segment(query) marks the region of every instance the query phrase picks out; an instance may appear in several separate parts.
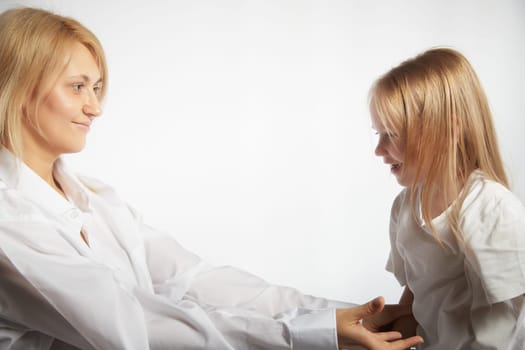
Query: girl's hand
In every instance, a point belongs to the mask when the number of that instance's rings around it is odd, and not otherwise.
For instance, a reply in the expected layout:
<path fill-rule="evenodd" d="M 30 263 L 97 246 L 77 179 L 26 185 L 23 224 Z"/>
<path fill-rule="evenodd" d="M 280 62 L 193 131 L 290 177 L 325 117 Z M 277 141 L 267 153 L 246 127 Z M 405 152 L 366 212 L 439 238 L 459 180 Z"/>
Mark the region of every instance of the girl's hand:
<path fill-rule="evenodd" d="M 343 349 L 350 346 L 361 345 L 371 350 L 401 350 L 409 348 L 423 342 L 422 338 L 418 336 L 405 339 L 401 339 L 401 334 L 398 332 L 377 332 L 384 326 L 392 322 L 402 316 L 410 314 L 410 307 L 405 305 L 398 306 L 392 305 L 385 308 L 383 297 L 379 297 L 363 305 L 352 308 L 336 310 L 336 317 L 339 348 Z M 372 329 L 370 330 L 364 327 L 361 323 L 361 319 L 365 319 L 365 323 Z"/>
<path fill-rule="evenodd" d="M 387 331 L 398 330 L 394 325 L 401 320 L 408 318 L 413 319 L 411 311 L 411 304 L 398 305 L 400 304 L 395 304 L 393 305 L 385 305 L 382 311 L 372 316 L 364 318 L 362 323 L 364 327 L 373 332 Z M 404 336 L 408 336 L 415 335 L 415 333 L 409 334 L 404 334 L 403 332 Z"/>

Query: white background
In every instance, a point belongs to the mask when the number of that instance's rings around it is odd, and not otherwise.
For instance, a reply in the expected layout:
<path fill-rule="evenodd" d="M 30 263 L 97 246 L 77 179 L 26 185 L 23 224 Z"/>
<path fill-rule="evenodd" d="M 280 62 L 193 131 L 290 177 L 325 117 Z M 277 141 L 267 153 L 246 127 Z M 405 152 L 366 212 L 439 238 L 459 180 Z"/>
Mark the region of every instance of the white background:
<path fill-rule="evenodd" d="M 79 170 L 115 186 L 122 196 L 143 213 L 148 224 L 172 233 L 183 245 L 215 264 L 230 264 L 246 269 L 274 283 L 289 285 L 308 293 L 359 303 L 379 294 L 396 303 L 401 290 L 395 279 L 383 269 L 389 250 L 387 227 L 391 200 L 400 189 L 386 167 L 373 154 L 373 140 L 367 108 L 367 91 L 375 78 L 404 59 L 438 44 L 458 49 L 470 59 L 482 80 L 491 104 L 503 154 L 515 193 L 525 202 L 525 113 L 525 0 L 442 0 L 428 1 L 272 0 L 80 1 L 66 0 L 22 1 L 0 0 L 0 11 L 15 5 L 31 4 L 77 18 L 98 36 L 106 50 L 111 75 L 104 115 L 96 121 L 84 152 L 67 158 Z"/>

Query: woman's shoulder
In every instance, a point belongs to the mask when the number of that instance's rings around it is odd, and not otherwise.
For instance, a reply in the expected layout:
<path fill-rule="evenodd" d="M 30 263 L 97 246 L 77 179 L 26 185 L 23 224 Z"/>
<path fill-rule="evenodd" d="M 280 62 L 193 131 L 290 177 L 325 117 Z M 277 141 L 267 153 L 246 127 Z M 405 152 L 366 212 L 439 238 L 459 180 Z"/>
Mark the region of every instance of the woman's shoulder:
<path fill-rule="evenodd" d="M 98 178 L 82 174 L 76 174 L 76 177 L 81 184 L 89 191 L 93 193 L 110 192 L 116 192 L 112 186 Z"/>
<path fill-rule="evenodd" d="M 27 221 L 31 219 L 38 219 L 39 215 L 38 216 L 39 211 L 35 207 L 30 200 L 23 196 L 16 190 L 7 186 L 4 182 L 0 180 L 0 221 Z"/>
<path fill-rule="evenodd" d="M 76 174 L 77 181 L 88 194 L 90 198 L 96 197 L 106 202 L 113 204 L 118 204 L 122 206 L 123 202 L 119 195 L 117 190 L 111 185 L 103 181 L 98 178 L 86 175 L 80 174 Z"/>
<path fill-rule="evenodd" d="M 111 202 L 113 203 L 120 202 L 114 188 L 107 183 L 102 181 L 95 177 L 87 175 L 73 168 L 64 159 L 60 158 L 55 162 L 54 171 L 55 179 L 60 183 L 69 200 L 75 204 L 78 208 L 89 207 L 90 201 L 100 199 L 105 202 Z"/>

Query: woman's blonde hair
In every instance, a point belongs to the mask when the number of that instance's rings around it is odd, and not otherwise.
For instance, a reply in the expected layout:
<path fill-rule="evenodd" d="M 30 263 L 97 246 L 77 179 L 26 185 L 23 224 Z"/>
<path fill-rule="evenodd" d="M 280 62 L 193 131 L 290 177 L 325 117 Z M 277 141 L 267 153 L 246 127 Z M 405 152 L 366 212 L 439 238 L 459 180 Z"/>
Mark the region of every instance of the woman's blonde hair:
<path fill-rule="evenodd" d="M 409 188 L 410 202 L 415 211 L 416 201 L 420 195 L 422 216 L 436 238 L 440 241 L 436 231 L 432 225 L 430 209 L 435 199 L 433 195 L 436 188 L 440 190 L 442 203 L 438 203 L 443 209 L 452 206 L 447 215 L 447 219 L 454 234 L 462 242 L 462 237 L 459 219 L 461 207 L 469 189 L 468 177 L 477 169 L 481 170 L 485 177 L 509 187 L 499 150 L 496 135 L 488 102 L 477 75 L 468 60 L 457 51 L 447 48 L 435 48 L 427 51 L 394 67 L 375 82 L 370 91 L 370 111 L 387 129 L 401 137 L 405 151 L 404 168 L 415 168 L 415 181 Z"/>
<path fill-rule="evenodd" d="M 36 114 L 39 105 L 47 95 L 61 72 L 65 67 L 74 44 L 79 43 L 85 46 L 92 54 L 98 66 L 101 75 L 102 85 L 100 99 L 105 95 L 107 84 L 107 67 L 104 53 L 100 43 L 94 34 L 76 20 L 48 12 L 44 10 L 32 8 L 17 8 L 3 12 L 0 16 L 0 143 L 2 147 L 8 147 L 18 156 L 22 156 L 21 125 L 23 118 L 27 118 L 38 129 Z M 32 110 L 28 110 L 30 101 Z"/>

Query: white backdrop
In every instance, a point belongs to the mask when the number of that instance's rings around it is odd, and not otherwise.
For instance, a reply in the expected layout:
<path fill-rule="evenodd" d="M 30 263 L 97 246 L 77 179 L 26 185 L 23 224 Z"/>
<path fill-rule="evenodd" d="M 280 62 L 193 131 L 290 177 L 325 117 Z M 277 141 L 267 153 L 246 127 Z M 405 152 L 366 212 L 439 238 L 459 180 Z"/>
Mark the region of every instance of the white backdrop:
<path fill-rule="evenodd" d="M 105 47 L 110 71 L 110 83 L 103 116 L 96 121 L 84 152 L 67 158 L 77 169 L 110 183 L 155 227 L 172 233 L 183 245 L 215 264 L 231 264 L 258 274 L 271 282 L 293 286 L 305 292 L 358 303 L 381 293 L 390 302 L 396 302 L 401 290 L 394 278 L 383 269 L 389 251 L 387 227 L 391 200 L 400 189 L 386 167 L 373 154 L 373 141 L 367 109 L 367 90 L 375 78 L 404 59 L 435 45 L 451 46 L 463 52 L 475 66 L 489 96 L 504 157 L 515 192 L 525 202 L 524 110 L 525 54 L 525 0 L 352 1 L 348 0 L 174 0 L 82 1 L 66 0 L 22 1 L 0 0 L 0 11 L 16 5 L 34 5 L 75 17 L 95 32 Z"/>

